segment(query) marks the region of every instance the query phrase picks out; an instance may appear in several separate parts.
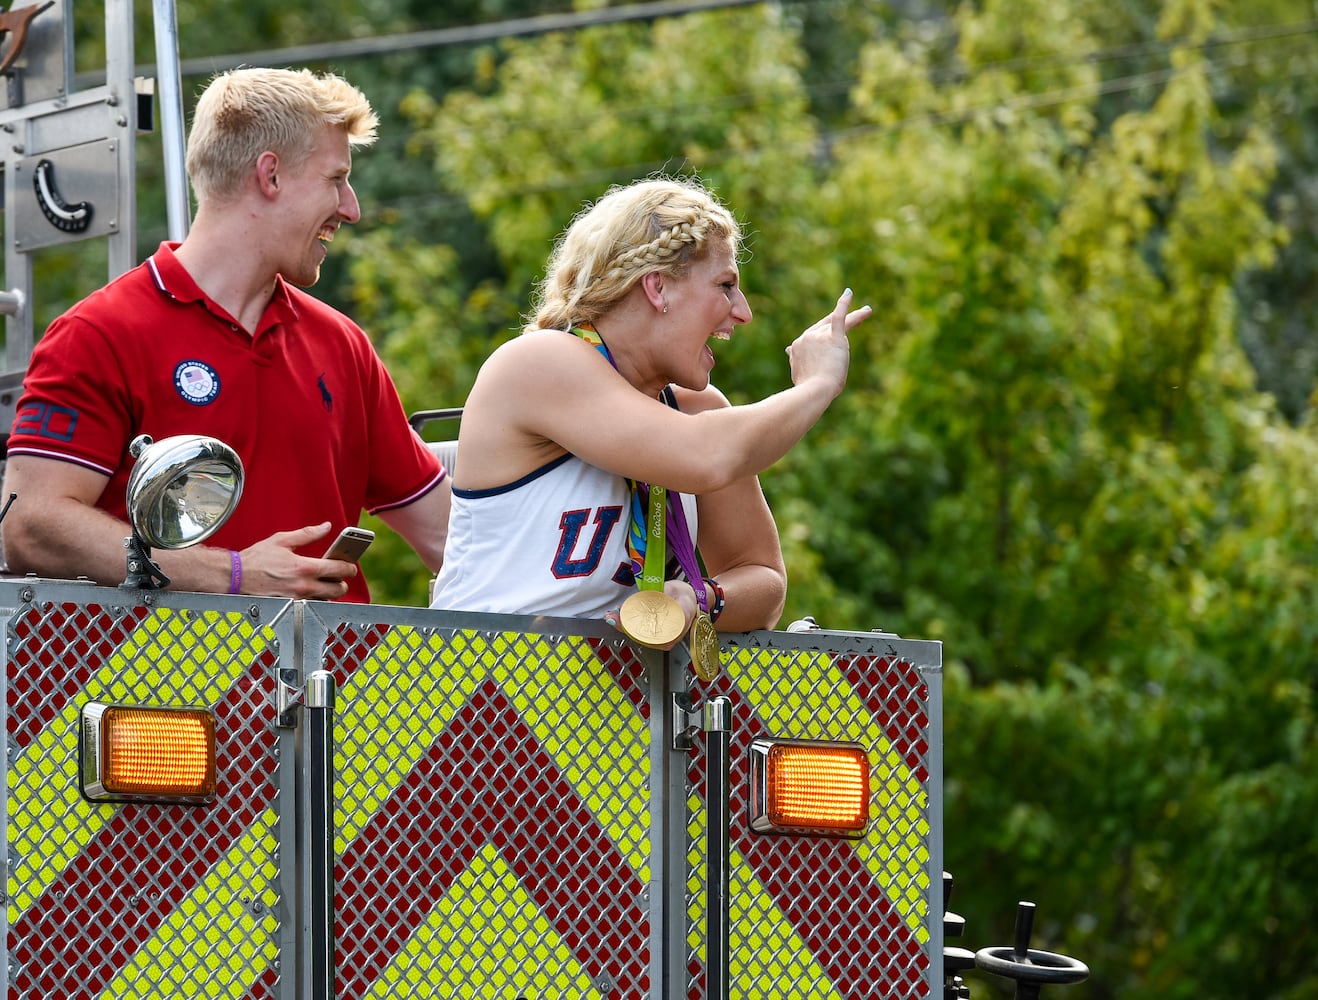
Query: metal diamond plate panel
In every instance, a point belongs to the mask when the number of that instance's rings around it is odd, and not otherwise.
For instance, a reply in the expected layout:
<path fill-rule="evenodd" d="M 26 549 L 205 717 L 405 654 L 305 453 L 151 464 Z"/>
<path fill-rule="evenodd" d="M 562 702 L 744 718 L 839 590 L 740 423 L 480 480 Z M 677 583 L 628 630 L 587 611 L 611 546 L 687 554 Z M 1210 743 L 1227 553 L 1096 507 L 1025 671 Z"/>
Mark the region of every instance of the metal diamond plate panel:
<path fill-rule="evenodd" d="M 941 994 L 941 646 L 869 634 L 817 632 L 812 634 L 760 633 L 725 641 L 723 673 L 710 684 L 693 683 L 693 695 L 698 701 L 724 695 L 732 700 L 731 766 L 730 973 L 731 997 L 830 1000 L 929 998 Z M 867 747 L 871 770 L 870 824 L 863 840 L 761 835 L 748 828 L 748 748 L 759 737 L 855 741 Z M 689 764 L 687 997 L 697 1000 L 707 997 L 704 929 L 705 891 L 705 756 L 693 751 Z"/>
<path fill-rule="evenodd" d="M 337 987 L 341 998 L 411 995 L 569 1000 L 573 998 L 643 998 L 651 995 L 651 711 L 645 663 L 620 639 L 506 630 L 437 627 L 435 615 L 399 613 L 393 621 L 336 619 L 339 609 L 316 607 L 325 636 L 307 630 L 307 650 L 322 649 L 322 667 L 335 675 Z"/>
<path fill-rule="evenodd" d="M 12 1000 L 99 997 L 275 997 L 279 981 L 279 926 L 277 738 L 272 729 L 272 679 L 280 644 L 271 622 L 283 603 L 176 595 L 131 607 L 132 592 L 43 583 L 0 586 L 5 616 L 4 722 L 6 739 L 6 996 Z M 89 802 L 80 795 L 77 766 L 78 714 L 88 700 L 125 704 L 211 707 L 217 719 L 218 783 L 216 801 L 202 806 Z"/>

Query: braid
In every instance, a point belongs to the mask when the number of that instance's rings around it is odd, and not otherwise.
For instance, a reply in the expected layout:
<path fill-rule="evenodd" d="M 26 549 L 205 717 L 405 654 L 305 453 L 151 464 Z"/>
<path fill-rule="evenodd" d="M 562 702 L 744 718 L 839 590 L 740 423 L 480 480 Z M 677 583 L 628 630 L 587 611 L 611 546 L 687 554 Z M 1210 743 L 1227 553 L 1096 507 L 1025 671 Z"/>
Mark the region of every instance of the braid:
<path fill-rule="evenodd" d="M 524 329 L 563 329 L 573 322 L 592 322 L 618 303 L 644 274 L 654 271 L 681 277 L 692 261 L 702 256 L 712 238 L 727 238 L 736 250 L 741 240 L 741 229 L 729 211 L 696 180 L 658 178 L 611 189 L 602 199 L 579 214 L 553 249 L 545 277 L 536 291 L 534 316 Z"/>
<path fill-rule="evenodd" d="M 605 280 L 617 274 L 657 269 L 669 264 L 689 248 L 703 245 L 708 225 L 698 219 L 693 221 L 683 221 L 665 230 L 656 238 L 648 243 L 625 251 L 618 256 L 611 267 L 599 280 Z"/>

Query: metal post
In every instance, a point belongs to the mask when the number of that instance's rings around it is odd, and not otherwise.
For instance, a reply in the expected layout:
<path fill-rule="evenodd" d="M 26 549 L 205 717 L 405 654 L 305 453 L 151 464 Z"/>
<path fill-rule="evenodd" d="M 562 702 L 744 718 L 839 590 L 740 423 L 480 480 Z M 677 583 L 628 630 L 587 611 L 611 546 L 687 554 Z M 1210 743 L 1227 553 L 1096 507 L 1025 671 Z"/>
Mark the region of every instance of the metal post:
<path fill-rule="evenodd" d="M 707 814 L 707 873 L 706 988 L 708 1000 L 728 1000 L 730 993 L 730 875 L 731 859 L 730 808 L 731 700 L 724 695 L 706 702 L 703 713 L 707 744 L 706 802 Z"/>
<path fill-rule="evenodd" d="M 334 765 L 333 720 L 336 687 L 333 675 L 324 669 L 308 674 L 306 685 L 307 740 L 309 769 L 308 801 L 310 829 L 308 845 L 310 913 L 310 946 L 309 969 L 312 1000 L 333 1000 L 335 988 L 334 969 Z"/>
<path fill-rule="evenodd" d="M 106 0 L 106 40 L 107 62 L 106 74 L 107 106 L 112 114 L 108 137 L 113 151 L 115 176 L 120 179 L 114 207 L 116 223 L 107 235 L 109 277 L 117 277 L 139 264 L 136 245 L 137 201 L 136 172 L 137 96 L 134 75 L 133 0 Z"/>
<path fill-rule="evenodd" d="M 175 4 L 173 0 L 153 0 L 154 26 L 157 67 L 157 81 L 165 181 L 168 236 L 171 241 L 181 241 L 187 236 L 190 220 L 190 207 L 185 166 L 185 149 L 181 79 Z"/>

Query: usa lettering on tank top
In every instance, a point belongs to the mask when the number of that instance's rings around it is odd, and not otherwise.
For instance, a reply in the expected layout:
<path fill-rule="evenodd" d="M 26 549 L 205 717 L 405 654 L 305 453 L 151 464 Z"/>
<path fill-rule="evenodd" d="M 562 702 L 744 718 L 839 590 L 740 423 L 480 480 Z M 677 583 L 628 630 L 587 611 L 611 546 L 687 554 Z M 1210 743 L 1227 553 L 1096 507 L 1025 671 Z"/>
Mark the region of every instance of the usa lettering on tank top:
<path fill-rule="evenodd" d="M 588 576 L 600 568 L 601 559 L 609 538 L 621 519 L 622 507 L 616 506 L 595 508 L 593 520 L 590 509 L 576 509 L 563 512 L 560 521 L 560 538 L 551 570 L 557 579 L 568 579 Z M 593 528 L 583 552 L 582 536 L 587 524 L 593 521 Z M 582 553 L 578 558 L 574 553 Z"/>
<path fill-rule="evenodd" d="M 496 489 L 478 491 L 454 489 L 445 561 L 436 584 L 431 606 L 454 610 L 596 618 L 617 607 L 633 587 L 625 535 L 629 493 L 626 481 L 567 454 L 515 482 Z"/>

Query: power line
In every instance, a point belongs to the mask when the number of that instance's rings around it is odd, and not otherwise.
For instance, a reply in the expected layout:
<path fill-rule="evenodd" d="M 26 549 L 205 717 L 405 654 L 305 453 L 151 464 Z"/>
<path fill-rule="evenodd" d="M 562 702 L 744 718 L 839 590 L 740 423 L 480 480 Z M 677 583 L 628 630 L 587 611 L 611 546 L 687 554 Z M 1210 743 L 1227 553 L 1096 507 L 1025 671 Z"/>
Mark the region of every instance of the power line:
<path fill-rule="evenodd" d="M 679 116 L 689 122 L 763 102 L 795 98 L 805 99 L 836 87 L 855 85 L 853 79 L 841 83 L 806 87 L 780 95 L 750 92 L 718 95 L 698 102 L 660 104 L 648 101 L 642 106 L 610 105 L 608 114 L 619 121 L 638 120 L 652 115 Z M 931 82 L 970 81 L 987 72 L 1061 66 L 1072 67 L 1077 62 L 1097 62 L 1130 58 L 1135 55 L 1167 54 L 1175 46 L 1167 43 L 1122 46 L 1079 53 L 1016 58 L 980 65 L 966 71 L 930 71 Z M 1011 98 L 1012 107 L 1067 103 L 1093 96 L 1121 93 L 1166 82 L 1175 75 L 1165 68 L 1073 86 L 1065 91 L 1048 91 Z M 1186 48 L 1204 51 L 1238 44 L 1266 42 L 1274 43 L 1318 32 L 1318 20 L 1243 30 Z M 548 117 L 538 113 L 531 117 L 507 117 L 480 125 L 483 131 L 493 128 L 507 133 L 530 128 L 547 133 L 585 129 L 592 119 L 570 114 Z M 1207 56 L 1205 61 L 1210 73 L 1219 74 L 1226 70 L 1227 58 L 1219 62 Z M 450 136 L 470 131 L 470 127 L 459 126 L 444 133 Z M 1254 64 L 1273 61 L 1273 53 L 1250 61 Z M 399 143 L 413 141 L 414 135 L 398 139 Z M 877 126 L 859 126 L 860 131 L 873 130 Z M 1068 96 L 1059 101 L 1060 92 Z"/>
<path fill-rule="evenodd" d="M 363 56 L 377 56 L 410 49 L 462 44 L 681 15 L 702 11 L 748 6 L 767 0 L 667 0 L 581 12 L 561 13 L 468 26 L 188 60 L 182 63 L 183 75 L 208 74 L 241 65 L 287 65 Z M 930 69 L 931 80 L 972 79 L 986 72 L 1036 69 L 1164 55 L 1179 47 L 1203 51 L 1253 43 L 1272 43 L 1318 32 L 1318 20 L 1246 27 L 1191 44 L 1164 41 L 1131 43 L 1077 52 L 1016 57 L 966 68 Z M 822 133 L 813 142 L 826 146 L 864 135 L 927 125 L 948 127 L 996 110 L 1022 110 L 1042 108 L 1166 83 L 1184 72 L 1162 69 L 1051 91 L 1018 95 L 1007 100 L 949 112 L 932 112 L 881 125 L 865 125 Z M 726 94 L 701 103 L 636 109 L 612 107 L 609 113 L 622 119 L 654 113 L 680 113 L 694 117 L 770 99 L 761 93 Z M 590 172 L 594 176 L 612 176 L 624 171 L 643 172 L 671 168 L 671 162 L 619 165 Z M 589 179 L 581 175 L 555 182 L 510 186 L 509 194 L 559 189 Z M 534 123 L 539 129 L 579 128 L 581 120 L 565 115 L 556 121 L 537 118 Z M 851 86 L 852 80 L 800 89 L 804 98 L 830 87 Z M 1213 76 L 1227 70 L 1208 57 L 1205 70 Z M 704 165 L 716 165 L 732 154 L 714 153 Z M 451 200 L 441 193 L 421 199 L 438 202 Z M 520 127 L 517 119 L 500 122 L 507 129 Z"/>
<path fill-rule="evenodd" d="M 1050 53 L 1044 56 L 1023 56 L 979 65 L 973 68 L 974 73 L 995 70 L 1011 71 L 1056 65 L 1069 65 L 1077 61 L 1096 63 L 1152 55 L 1165 55 L 1174 49 L 1206 49 L 1266 41 L 1318 32 L 1318 20 L 1311 20 L 1246 27 L 1190 44 L 1178 40 L 1138 42 L 1075 53 Z"/>
<path fill-rule="evenodd" d="M 556 13 L 441 29 L 411 31 L 403 33 L 213 56 L 180 59 L 179 68 L 181 77 L 209 76 L 243 66 L 285 67 L 330 63 L 343 59 L 388 55 L 418 49 L 468 44 L 611 24 L 655 19 L 768 2 L 772 0 L 656 0 L 623 6 L 576 12 Z M 89 71 L 75 74 L 75 89 L 83 89 L 104 83 L 104 72 Z M 135 76 L 150 78 L 156 75 L 157 67 L 153 62 L 135 65 Z"/>
<path fill-rule="evenodd" d="M 384 55 L 417 49 L 480 43 L 499 39 L 581 29 L 595 26 L 678 16 L 696 12 L 752 5 L 766 0 L 657 0 L 617 7 L 552 14 L 473 25 L 248 52 L 239 54 L 181 60 L 180 67 L 182 76 L 204 76 L 245 65 L 277 67 L 331 62 L 341 59 Z M 139 75 L 149 75 L 153 68 L 138 68 Z"/>
<path fill-rule="evenodd" d="M 1012 97 L 946 112 L 932 111 L 887 123 L 862 125 L 819 133 L 810 142 L 810 149 L 815 150 L 866 136 L 893 133 L 909 128 L 957 126 L 998 111 L 1025 111 L 1042 109 L 1165 84 L 1200 70 L 1212 77 L 1228 73 L 1235 67 L 1206 58 L 1201 67 L 1164 68 L 1045 92 L 1019 94 Z M 589 182 L 604 183 L 623 175 L 639 177 L 661 170 L 682 170 L 692 165 L 685 161 L 676 167 L 671 160 L 605 166 L 586 172 L 577 172 L 556 180 L 534 183 L 512 182 L 494 193 L 493 197 L 504 198 L 563 190 Z M 741 148 L 734 151 L 713 151 L 698 166 L 702 169 L 722 164 L 734 156 L 756 155 L 757 150 Z M 460 196 L 435 193 L 418 199 L 437 204 L 462 201 Z M 379 200 L 377 206 L 385 208 L 417 203 L 418 198 L 414 194 L 405 200 Z M 1310 22 L 1309 33 L 1318 30 L 1318 22 Z M 1277 35 L 1297 33 L 1281 32 Z"/>
<path fill-rule="evenodd" d="M 555 13 L 451 28 L 413 31 L 403 33 L 180 60 L 182 76 L 205 76 L 244 65 L 285 66 L 331 62 L 341 59 L 386 55 L 425 48 L 472 44 L 494 40 L 685 15 L 691 13 L 748 6 L 774 0 L 657 0 L 585 11 Z M 1176 47 L 1206 49 L 1318 32 L 1318 20 L 1247 27 L 1191 45 L 1162 41 L 1132 43 L 1076 53 L 1053 53 L 1043 56 L 1022 56 L 976 66 L 974 73 L 994 69 L 1010 71 L 1083 61 L 1098 62 L 1164 54 Z M 137 75 L 151 76 L 155 67 L 147 64 L 136 68 Z"/>
<path fill-rule="evenodd" d="M 457 45 L 676 16 L 705 11 L 747 6 L 774 0 L 659 0 L 587 11 L 558 13 L 450 28 L 430 30 L 182 60 L 179 66 L 183 77 L 209 75 L 244 65 L 283 66 L 330 62 L 337 59 L 387 55 L 416 49 Z M 978 65 L 965 71 L 949 68 L 930 74 L 935 81 L 974 76 L 991 71 L 1015 71 L 1073 65 L 1076 61 L 1094 63 L 1166 54 L 1177 47 L 1205 50 L 1216 47 L 1270 41 L 1318 32 L 1318 20 L 1247 27 L 1187 46 L 1165 41 L 1133 43 L 1078 52 L 1016 57 Z M 820 84 L 803 91 L 808 97 L 852 84 L 850 80 L 831 84 Z M 754 104 L 757 95 L 728 95 L 719 100 L 725 104 Z M 153 76 L 156 67 L 147 64 L 134 69 L 138 76 Z"/>

